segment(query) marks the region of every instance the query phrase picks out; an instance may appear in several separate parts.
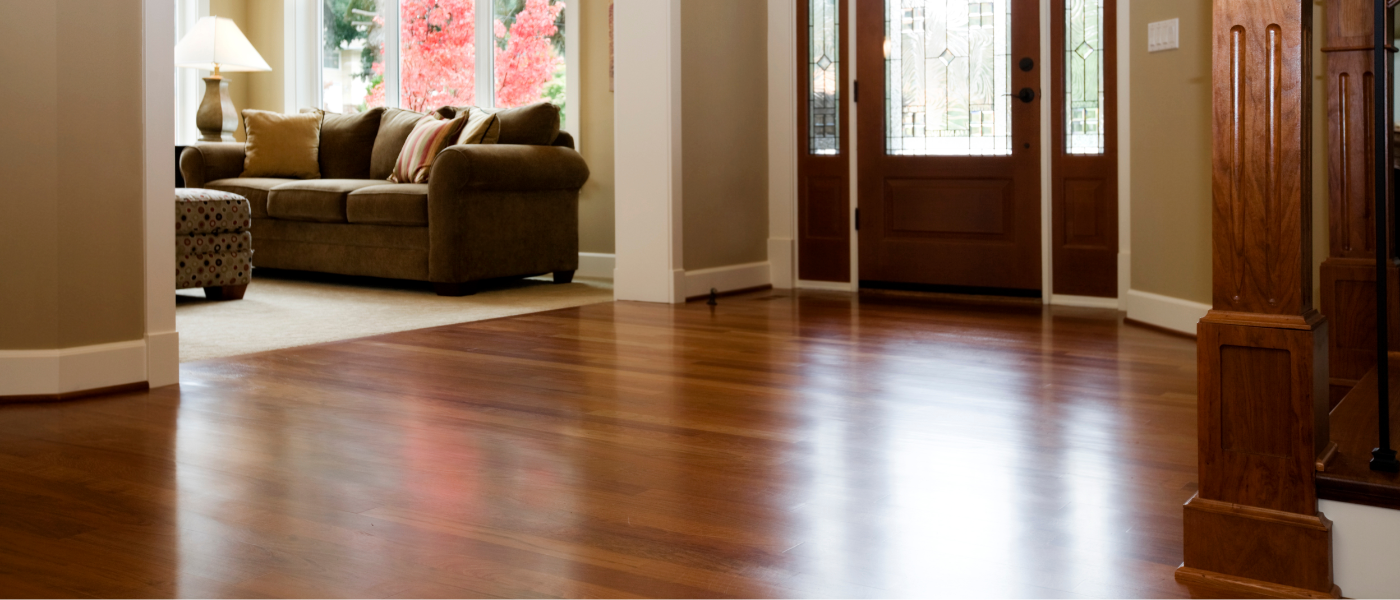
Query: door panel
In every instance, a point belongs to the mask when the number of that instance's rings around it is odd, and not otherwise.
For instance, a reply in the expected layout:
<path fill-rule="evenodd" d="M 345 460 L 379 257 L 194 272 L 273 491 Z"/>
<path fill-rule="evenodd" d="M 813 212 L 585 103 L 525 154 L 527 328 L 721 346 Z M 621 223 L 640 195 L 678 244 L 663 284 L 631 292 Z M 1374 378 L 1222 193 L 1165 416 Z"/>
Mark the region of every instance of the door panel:
<path fill-rule="evenodd" d="M 848 108 L 844 99 L 848 97 L 847 0 L 797 0 L 799 132 L 798 181 L 798 279 L 813 281 L 850 282 L 850 242 Z"/>
<path fill-rule="evenodd" d="M 1053 72 L 1052 221 L 1053 290 L 1055 294 L 1107 297 L 1117 296 L 1118 227 L 1116 89 L 1116 0 L 1051 0 L 1052 56 L 1056 58 Z"/>
<path fill-rule="evenodd" d="M 859 139 L 860 275 L 863 284 L 894 283 L 1027 290 L 1040 290 L 1039 121 L 1039 25 L 1037 0 L 970 2 L 963 0 L 871 0 L 858 4 L 857 40 L 862 98 L 858 98 Z M 1026 102 L 1013 95 L 1028 88 Z M 1033 59 L 1021 69 L 1022 58 Z"/>

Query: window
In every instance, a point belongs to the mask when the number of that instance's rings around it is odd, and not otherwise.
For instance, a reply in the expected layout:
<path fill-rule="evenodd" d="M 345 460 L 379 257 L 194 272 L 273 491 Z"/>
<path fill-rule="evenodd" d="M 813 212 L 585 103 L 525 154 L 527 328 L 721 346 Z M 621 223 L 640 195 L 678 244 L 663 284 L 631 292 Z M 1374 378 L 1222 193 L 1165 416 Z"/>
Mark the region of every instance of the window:
<path fill-rule="evenodd" d="M 1010 6 L 1008 0 L 980 1 L 944 0 L 886 0 L 887 152 L 892 155 L 1010 155 Z"/>
<path fill-rule="evenodd" d="M 355 112 L 378 106 L 393 106 L 423 112 L 445 105 L 517 106 L 543 100 L 568 108 L 565 95 L 567 90 L 565 0 L 322 0 L 322 108 L 337 112 Z M 480 47 L 491 47 L 491 52 L 477 52 Z"/>
<path fill-rule="evenodd" d="M 1104 95 L 1104 56 L 1102 40 L 1104 8 L 1102 0 L 1066 0 L 1065 56 L 1066 64 L 1066 144 L 1066 152 L 1070 154 L 1103 154 L 1105 150 L 1103 117 Z"/>

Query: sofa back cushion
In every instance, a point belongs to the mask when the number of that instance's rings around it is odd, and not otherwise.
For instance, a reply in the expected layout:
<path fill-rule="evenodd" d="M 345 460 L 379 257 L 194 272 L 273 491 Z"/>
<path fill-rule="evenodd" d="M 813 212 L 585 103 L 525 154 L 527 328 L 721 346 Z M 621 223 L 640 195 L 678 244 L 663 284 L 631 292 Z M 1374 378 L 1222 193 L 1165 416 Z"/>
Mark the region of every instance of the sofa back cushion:
<path fill-rule="evenodd" d="M 466 120 L 466 115 L 451 119 L 441 119 L 433 118 L 421 120 L 415 127 L 404 144 L 389 180 L 395 183 L 427 183 L 432 164 L 438 153 L 455 142 Z"/>
<path fill-rule="evenodd" d="M 428 116 L 422 113 L 394 108 L 389 108 L 384 110 L 373 146 L 371 155 L 369 179 L 387 180 L 392 173 L 405 142 L 417 123 Z"/>
<path fill-rule="evenodd" d="M 321 177 L 328 179 L 370 179 L 372 153 L 385 108 L 372 108 L 361 113 L 343 114 L 319 111 L 322 116 L 319 161 Z"/>
<path fill-rule="evenodd" d="M 560 112 L 557 106 L 547 102 L 539 102 L 514 108 L 493 108 L 446 106 L 438 109 L 437 114 L 445 118 L 452 118 L 464 113 L 469 114 L 469 119 L 476 115 L 495 115 L 499 123 L 499 133 L 497 143 L 548 146 L 553 145 L 560 132 Z"/>
<path fill-rule="evenodd" d="M 245 121 L 246 145 L 244 168 L 241 177 L 283 177 L 303 179 L 320 178 L 319 156 L 321 118 L 319 114 L 309 113 L 290 115 L 267 111 L 247 109 L 242 112 Z"/>

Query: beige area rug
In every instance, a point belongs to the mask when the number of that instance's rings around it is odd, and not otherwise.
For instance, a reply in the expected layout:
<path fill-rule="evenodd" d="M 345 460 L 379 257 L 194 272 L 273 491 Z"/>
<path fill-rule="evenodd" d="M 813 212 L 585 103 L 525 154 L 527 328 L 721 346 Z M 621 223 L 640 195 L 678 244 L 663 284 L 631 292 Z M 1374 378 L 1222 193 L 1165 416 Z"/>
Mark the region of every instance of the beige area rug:
<path fill-rule="evenodd" d="M 455 298 L 438 297 L 426 283 L 319 275 L 307 273 L 256 273 L 243 300 L 218 302 L 205 299 L 203 289 L 178 290 L 176 315 L 181 363 L 458 323 L 468 322 L 613 301 L 612 282 L 605 280 L 575 279 L 572 284 L 556 285 L 544 278 L 486 283 L 476 295 Z"/>

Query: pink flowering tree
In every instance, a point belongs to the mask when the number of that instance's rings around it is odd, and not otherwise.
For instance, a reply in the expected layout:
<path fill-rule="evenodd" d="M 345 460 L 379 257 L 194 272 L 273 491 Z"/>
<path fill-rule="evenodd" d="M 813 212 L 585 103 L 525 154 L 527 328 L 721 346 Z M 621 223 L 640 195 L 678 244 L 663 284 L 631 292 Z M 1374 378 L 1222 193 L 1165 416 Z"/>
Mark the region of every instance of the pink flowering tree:
<path fill-rule="evenodd" d="M 400 0 L 400 85 L 401 107 L 425 113 L 442 105 L 475 105 L 474 0 Z M 524 5 L 508 26 L 499 19 L 493 24 L 497 41 L 495 51 L 496 105 L 504 108 L 540 100 L 563 60 L 555 52 L 554 38 L 559 32 L 557 21 L 565 6 L 560 0 L 524 0 Z M 371 65 L 376 82 L 370 89 L 365 102 L 370 106 L 385 106 L 384 67 L 382 60 Z M 383 26 L 383 19 L 375 18 L 376 24 Z"/>

